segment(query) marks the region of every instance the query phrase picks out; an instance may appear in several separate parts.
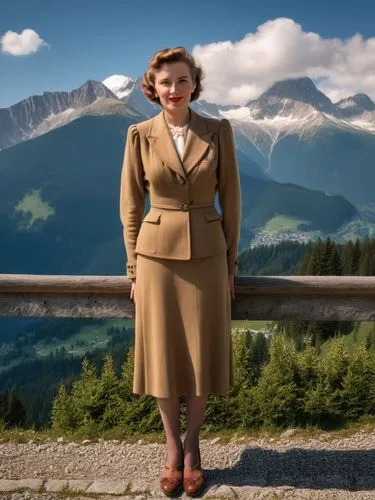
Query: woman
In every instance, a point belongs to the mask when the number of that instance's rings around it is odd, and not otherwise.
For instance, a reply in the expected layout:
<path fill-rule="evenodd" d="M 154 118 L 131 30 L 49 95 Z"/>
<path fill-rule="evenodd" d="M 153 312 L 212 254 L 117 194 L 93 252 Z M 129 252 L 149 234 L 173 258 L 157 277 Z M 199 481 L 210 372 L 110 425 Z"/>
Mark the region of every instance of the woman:
<path fill-rule="evenodd" d="M 157 399 L 167 441 L 167 459 L 159 480 L 162 490 L 168 496 L 177 495 L 183 487 L 188 496 L 196 496 L 202 492 L 205 479 L 200 460 L 199 435 L 203 421 L 208 394 L 224 394 L 233 382 L 231 332 L 231 300 L 234 296 L 234 276 L 236 272 L 241 213 L 241 193 L 232 130 L 229 121 L 203 117 L 190 108 L 189 103 L 197 99 L 201 91 L 202 70 L 183 47 L 158 51 L 152 58 L 143 79 L 143 92 L 149 100 L 162 106 L 161 112 L 153 118 L 129 127 L 126 144 L 121 181 L 120 210 L 128 262 L 127 275 L 132 281 L 130 297 L 135 303 L 135 346 L 134 393 L 154 395 Z M 187 405 L 187 432 L 183 447 L 180 438 L 180 396 L 185 396 Z M 222 215 L 217 212 L 213 201 L 217 191 Z M 150 211 L 144 216 L 146 192 L 150 198 Z"/>

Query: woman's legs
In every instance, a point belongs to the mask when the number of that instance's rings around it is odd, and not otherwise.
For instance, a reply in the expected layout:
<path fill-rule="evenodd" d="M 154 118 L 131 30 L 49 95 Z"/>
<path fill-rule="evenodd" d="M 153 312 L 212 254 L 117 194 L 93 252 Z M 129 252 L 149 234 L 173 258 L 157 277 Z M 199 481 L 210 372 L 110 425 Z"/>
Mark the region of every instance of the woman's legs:
<path fill-rule="evenodd" d="M 208 396 L 187 396 L 187 432 L 184 444 L 184 464 L 188 467 L 194 467 L 198 462 L 199 435 L 201 427 L 204 421 L 204 417 Z"/>
<path fill-rule="evenodd" d="M 207 396 L 186 396 L 187 406 L 187 431 L 184 443 L 184 457 L 181 457 L 180 438 L 180 400 L 178 397 L 174 398 L 157 398 L 159 408 L 164 428 L 167 444 L 167 464 L 172 467 L 176 466 L 184 460 L 185 466 L 192 467 L 198 463 L 199 433 L 204 420 L 204 415 L 207 403 Z"/>
<path fill-rule="evenodd" d="M 157 398 L 159 408 L 164 428 L 167 444 L 167 464 L 171 467 L 175 467 L 183 462 L 183 458 L 181 454 L 180 427 L 180 401 L 178 397 L 173 398 Z"/>

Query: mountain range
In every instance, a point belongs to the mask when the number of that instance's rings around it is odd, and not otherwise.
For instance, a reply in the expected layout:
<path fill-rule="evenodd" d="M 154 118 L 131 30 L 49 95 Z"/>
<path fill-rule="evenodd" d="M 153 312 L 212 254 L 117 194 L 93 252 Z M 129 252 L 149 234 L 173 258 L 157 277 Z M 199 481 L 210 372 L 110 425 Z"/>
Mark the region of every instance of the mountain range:
<path fill-rule="evenodd" d="M 343 196 L 356 205 L 375 203 L 375 194 L 372 188 L 375 178 L 374 160 L 375 144 L 375 104 L 366 94 L 357 94 L 334 103 L 316 87 L 312 80 L 306 77 L 277 82 L 255 100 L 251 100 L 243 106 L 224 106 L 199 100 L 191 104 L 194 109 L 205 116 L 230 119 L 233 127 L 237 149 L 258 165 L 262 175 L 282 183 L 293 183 L 312 189 Z M 134 80 L 126 76 L 113 75 L 102 82 L 90 81 L 70 92 L 46 92 L 41 96 L 33 96 L 5 109 L 0 109 L 0 148 L 4 149 L 46 133 L 55 128 L 63 126 L 83 116 L 113 115 L 126 117 L 134 122 L 153 116 L 160 111 L 160 107 L 144 98 L 141 87 L 142 78 Z"/>
<path fill-rule="evenodd" d="M 102 82 L 88 81 L 77 89 L 67 92 L 46 92 L 41 96 L 33 96 L 5 109 L 0 109 L 0 231 L 4 243 L 0 249 L 1 272 L 64 273 L 123 273 L 123 246 L 118 215 L 118 190 L 124 143 L 128 126 L 157 114 L 161 107 L 146 100 L 142 92 L 142 80 L 119 75 L 113 75 Z M 375 142 L 375 105 L 367 95 L 359 94 L 333 104 L 308 77 L 277 82 L 257 99 L 250 101 L 244 106 L 221 105 L 199 100 L 190 104 L 196 111 L 205 116 L 230 119 L 234 130 L 243 194 L 243 219 L 240 248 L 245 249 L 270 220 L 282 216 L 290 220 L 295 233 L 304 232 L 309 237 L 324 235 L 344 239 L 348 237 L 370 235 L 373 226 L 367 221 L 375 197 L 372 187 L 375 176 L 373 165 Z M 288 235 L 290 228 L 281 227 L 280 231 Z"/>

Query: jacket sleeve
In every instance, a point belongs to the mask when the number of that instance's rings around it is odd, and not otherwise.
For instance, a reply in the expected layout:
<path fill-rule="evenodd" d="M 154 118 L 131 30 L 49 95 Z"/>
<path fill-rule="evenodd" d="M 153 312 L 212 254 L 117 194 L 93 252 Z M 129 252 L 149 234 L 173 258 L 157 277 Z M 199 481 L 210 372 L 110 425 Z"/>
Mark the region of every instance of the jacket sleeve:
<path fill-rule="evenodd" d="M 227 245 L 227 253 L 228 273 L 236 275 L 238 271 L 238 258 L 237 258 L 240 235 L 240 231 L 242 210 L 242 200 L 238 167 L 237 162 L 232 128 L 230 122 L 226 119 L 222 119 L 220 124 L 219 133 L 219 155 L 218 178 L 218 195 L 223 219 L 222 223 Z"/>
<path fill-rule="evenodd" d="M 135 252 L 136 242 L 143 218 L 145 206 L 144 174 L 140 151 L 140 144 L 139 133 L 136 125 L 131 125 L 128 129 L 121 176 L 120 203 L 120 217 L 123 227 L 123 234 L 127 257 L 127 276 L 130 278 L 136 278 L 136 254 Z"/>

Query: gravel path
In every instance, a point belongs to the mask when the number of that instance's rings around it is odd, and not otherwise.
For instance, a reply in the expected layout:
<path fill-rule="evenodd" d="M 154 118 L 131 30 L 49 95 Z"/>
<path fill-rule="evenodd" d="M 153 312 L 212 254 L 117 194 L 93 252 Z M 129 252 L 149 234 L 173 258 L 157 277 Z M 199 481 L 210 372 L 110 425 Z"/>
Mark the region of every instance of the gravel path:
<path fill-rule="evenodd" d="M 310 439 L 298 437 L 291 429 L 277 438 L 238 440 L 223 444 L 219 438 L 201 441 L 202 464 L 206 471 L 207 483 L 203 498 L 284 499 L 375 499 L 375 431 L 367 432 L 363 430 L 349 437 L 327 440 L 324 434 Z M 61 438 L 57 441 L 18 443 L 0 443 L 0 499 L 17 500 L 21 499 L 90 498 L 130 499 L 165 498 L 159 490 L 158 479 L 165 457 L 165 445 L 141 443 L 131 444 L 114 440 L 94 442 L 86 440 L 81 443 L 66 442 Z"/>

